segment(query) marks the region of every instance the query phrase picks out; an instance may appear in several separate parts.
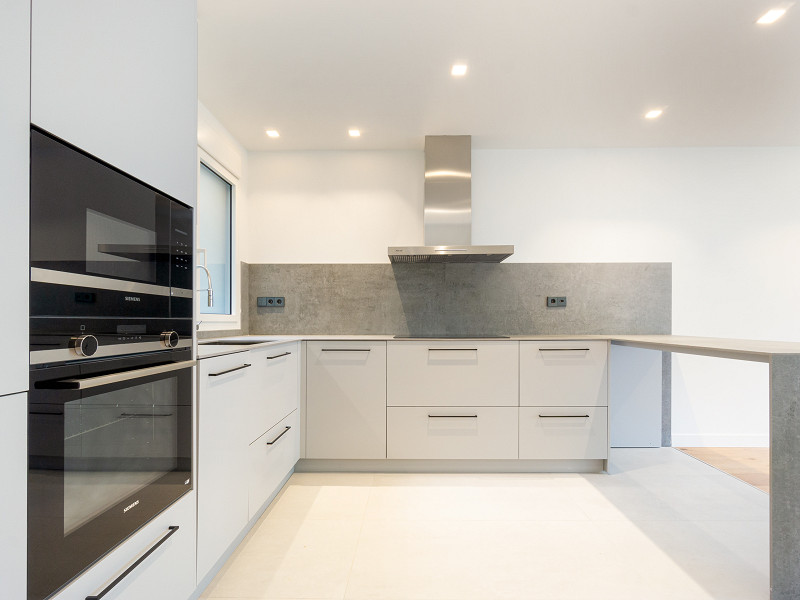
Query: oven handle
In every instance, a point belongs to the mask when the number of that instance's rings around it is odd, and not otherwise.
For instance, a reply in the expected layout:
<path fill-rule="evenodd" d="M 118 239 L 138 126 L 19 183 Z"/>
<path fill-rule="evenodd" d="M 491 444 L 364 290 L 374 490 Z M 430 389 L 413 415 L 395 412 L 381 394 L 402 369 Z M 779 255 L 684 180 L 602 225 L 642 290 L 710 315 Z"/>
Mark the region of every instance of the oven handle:
<path fill-rule="evenodd" d="M 148 376 L 166 373 L 191 367 L 197 363 L 193 360 L 142 368 L 133 370 L 87 378 L 79 379 L 66 379 L 60 380 L 47 385 L 62 389 L 68 389 L 83 390 L 132 380 Z"/>

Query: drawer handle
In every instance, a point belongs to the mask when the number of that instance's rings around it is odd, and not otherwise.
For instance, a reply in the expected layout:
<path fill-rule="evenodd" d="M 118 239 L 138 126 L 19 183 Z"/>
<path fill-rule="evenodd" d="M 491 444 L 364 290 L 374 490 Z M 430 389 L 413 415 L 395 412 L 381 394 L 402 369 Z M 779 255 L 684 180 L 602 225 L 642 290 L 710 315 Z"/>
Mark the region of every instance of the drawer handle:
<path fill-rule="evenodd" d="M 428 352 L 435 351 L 448 351 L 446 352 L 455 351 L 469 351 L 476 352 L 479 350 L 476 348 L 428 348 Z"/>
<path fill-rule="evenodd" d="M 268 359 L 266 360 L 269 360 L 276 359 L 284 356 L 291 355 L 291 352 L 285 352 L 283 353 L 278 355 L 265 357 Z"/>
<path fill-rule="evenodd" d="M 291 429 L 291 426 L 285 426 L 285 428 L 275 439 L 270 442 L 266 442 L 266 445 L 273 445 Z"/>
<path fill-rule="evenodd" d="M 590 349 L 588 348 L 539 348 L 539 351 L 553 351 L 557 352 L 562 351 L 590 351 Z"/>
<path fill-rule="evenodd" d="M 99 600 L 102 598 L 118 584 L 170 537 L 179 530 L 179 526 L 169 526 L 169 531 L 145 553 L 132 564 L 120 575 L 97 595 L 87 596 L 84 600 Z"/>
<path fill-rule="evenodd" d="M 547 415 L 539 414 L 538 416 L 541 418 L 588 418 L 591 416 L 587 414 L 583 415 Z"/>
<path fill-rule="evenodd" d="M 433 415 L 429 414 L 428 417 L 431 418 L 478 418 L 478 414 L 466 415 Z"/>
<path fill-rule="evenodd" d="M 324 348 L 320 350 L 323 352 L 370 352 L 370 348 L 362 349 L 340 348 L 339 349 L 335 348 Z"/>
<path fill-rule="evenodd" d="M 247 368 L 253 365 L 245 363 L 244 365 L 216 373 L 209 373 L 208 377 L 214 377 L 219 376 Z"/>

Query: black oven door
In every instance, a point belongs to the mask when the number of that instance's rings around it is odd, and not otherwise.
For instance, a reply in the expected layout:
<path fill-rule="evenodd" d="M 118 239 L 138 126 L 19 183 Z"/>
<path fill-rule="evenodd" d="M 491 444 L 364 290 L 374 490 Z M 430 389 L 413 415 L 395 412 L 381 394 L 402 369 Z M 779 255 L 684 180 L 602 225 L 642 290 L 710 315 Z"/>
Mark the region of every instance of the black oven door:
<path fill-rule="evenodd" d="M 140 181 L 36 128 L 31 129 L 30 249 L 32 314 L 36 316 L 137 316 L 170 315 L 171 297 L 179 297 L 191 306 L 191 210 Z"/>
<path fill-rule="evenodd" d="M 31 370 L 29 406 L 28 551 L 28 600 L 49 597 L 192 488 L 192 366 L 189 351 L 169 351 L 119 359 L 110 359 L 65 366 Z"/>

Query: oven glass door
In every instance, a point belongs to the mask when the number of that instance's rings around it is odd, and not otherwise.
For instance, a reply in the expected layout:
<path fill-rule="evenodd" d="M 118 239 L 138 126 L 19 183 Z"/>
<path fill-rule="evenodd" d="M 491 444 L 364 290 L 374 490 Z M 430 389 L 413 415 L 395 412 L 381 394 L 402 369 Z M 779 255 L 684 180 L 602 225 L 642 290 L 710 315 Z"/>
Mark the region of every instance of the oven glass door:
<path fill-rule="evenodd" d="M 62 283 L 82 287 L 92 287 L 92 278 L 101 277 L 139 283 L 144 286 L 169 287 L 170 221 L 170 199 L 119 171 L 36 129 L 31 129 L 31 267 L 45 271 L 34 276 L 38 281 L 54 272 L 61 274 L 61 279 L 49 283 Z"/>
<path fill-rule="evenodd" d="M 191 478 L 192 416 L 192 361 L 157 365 L 137 364 L 131 370 L 119 371 L 116 359 L 85 366 L 77 374 L 74 366 L 32 371 L 29 412 L 29 598 L 47 598 L 192 488 Z"/>

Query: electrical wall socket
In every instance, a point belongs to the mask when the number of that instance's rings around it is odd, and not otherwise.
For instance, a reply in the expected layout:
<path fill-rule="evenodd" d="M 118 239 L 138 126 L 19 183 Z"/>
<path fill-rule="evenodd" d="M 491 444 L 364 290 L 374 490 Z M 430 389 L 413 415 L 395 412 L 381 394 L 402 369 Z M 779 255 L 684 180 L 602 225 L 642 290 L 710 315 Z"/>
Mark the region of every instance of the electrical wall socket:
<path fill-rule="evenodd" d="M 547 296 L 547 307 L 567 307 L 567 296 Z"/>
<path fill-rule="evenodd" d="M 257 307 L 281 307 L 285 306 L 285 297 L 257 297 Z"/>

